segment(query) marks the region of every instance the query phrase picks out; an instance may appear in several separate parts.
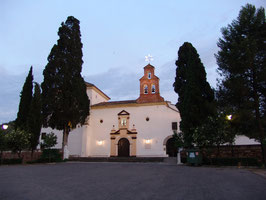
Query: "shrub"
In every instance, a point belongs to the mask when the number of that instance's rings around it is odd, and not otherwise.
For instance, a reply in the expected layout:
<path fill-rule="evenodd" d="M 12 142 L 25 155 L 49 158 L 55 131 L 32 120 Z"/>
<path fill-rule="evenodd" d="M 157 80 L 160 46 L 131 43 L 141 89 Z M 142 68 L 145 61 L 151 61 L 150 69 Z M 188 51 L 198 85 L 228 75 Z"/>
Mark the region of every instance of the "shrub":
<path fill-rule="evenodd" d="M 62 161 L 62 157 L 59 151 L 59 149 L 44 149 L 42 152 L 42 154 L 39 160 L 45 162 L 58 162 Z"/>

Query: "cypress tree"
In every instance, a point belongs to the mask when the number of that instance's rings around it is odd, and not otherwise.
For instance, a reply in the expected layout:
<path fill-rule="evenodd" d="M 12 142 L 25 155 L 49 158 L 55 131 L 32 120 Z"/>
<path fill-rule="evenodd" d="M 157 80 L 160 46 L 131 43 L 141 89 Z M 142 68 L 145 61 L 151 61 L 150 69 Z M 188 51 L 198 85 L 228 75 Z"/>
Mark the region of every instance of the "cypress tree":
<path fill-rule="evenodd" d="M 179 48 L 178 55 L 178 59 L 176 62 L 177 67 L 175 81 L 173 85 L 175 91 L 178 95 L 178 101 L 176 105 L 180 113 L 181 119 L 180 127 L 182 132 L 184 133 L 184 138 L 185 146 L 189 147 L 193 145 L 193 134 L 196 128 L 200 126 L 206 118 L 214 113 L 214 93 L 206 79 L 206 74 L 205 69 L 202 63 L 196 50 L 191 43 L 186 42 Z"/>
<path fill-rule="evenodd" d="M 61 24 L 58 32 L 59 38 L 57 42 L 53 47 L 48 58 L 48 63 L 43 71 L 44 79 L 43 83 L 41 84 L 42 90 L 42 96 L 43 104 L 42 108 L 43 116 L 43 122 L 45 127 L 51 127 L 59 130 L 63 130 L 63 141 L 62 145 L 63 151 L 68 142 L 68 137 L 70 129 L 74 129 L 79 124 L 83 124 L 89 114 L 89 107 L 90 103 L 86 91 L 85 81 L 83 79 L 81 75 L 83 61 L 82 58 L 82 47 L 79 20 L 71 16 L 67 18 L 66 22 Z"/>
<path fill-rule="evenodd" d="M 266 134 L 265 130 L 266 126 L 266 50 L 265 46 L 266 36 L 265 11 L 263 7 L 256 9 L 252 4 L 248 4 L 241 9 L 238 18 L 226 27 L 222 28 L 221 30 L 223 37 L 219 39 L 217 44 L 219 48 L 216 58 L 218 66 L 218 70 L 221 76 L 219 83 L 219 88 L 218 97 L 220 104 L 227 113 L 232 115 L 232 124 L 237 127 L 238 131 L 242 134 L 258 140 L 261 144 L 263 160 L 265 164 L 265 156 Z"/>
<path fill-rule="evenodd" d="M 32 99 L 33 80 L 32 69 L 32 65 L 30 69 L 30 70 L 23 86 L 23 88 L 20 95 L 20 99 L 19 108 L 16 119 L 15 124 L 16 129 L 19 128 L 23 130 L 26 130 L 27 124 L 27 119 L 30 108 L 31 103 Z"/>
<path fill-rule="evenodd" d="M 28 117 L 27 122 L 27 129 L 30 134 L 30 147 L 33 155 L 34 150 L 36 150 L 37 146 L 39 143 L 40 133 L 42 125 L 42 120 L 41 111 L 42 107 L 41 100 L 41 92 L 40 87 L 38 83 L 35 83 L 34 92 L 34 94 L 32 100 Z"/>

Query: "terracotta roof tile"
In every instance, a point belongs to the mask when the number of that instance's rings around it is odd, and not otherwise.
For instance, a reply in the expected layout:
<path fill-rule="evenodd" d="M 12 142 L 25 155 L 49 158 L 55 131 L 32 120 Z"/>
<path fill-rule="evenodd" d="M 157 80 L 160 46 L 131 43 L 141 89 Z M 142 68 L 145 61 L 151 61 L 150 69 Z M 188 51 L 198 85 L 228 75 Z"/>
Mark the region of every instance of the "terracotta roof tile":
<path fill-rule="evenodd" d="M 95 106 L 99 106 L 112 105 L 127 104 L 133 104 L 138 102 L 135 100 L 126 100 L 124 101 L 115 101 L 103 102 L 93 105 L 93 108 Z"/>
<path fill-rule="evenodd" d="M 91 87 L 96 85 L 93 84 L 85 81 L 86 86 Z"/>

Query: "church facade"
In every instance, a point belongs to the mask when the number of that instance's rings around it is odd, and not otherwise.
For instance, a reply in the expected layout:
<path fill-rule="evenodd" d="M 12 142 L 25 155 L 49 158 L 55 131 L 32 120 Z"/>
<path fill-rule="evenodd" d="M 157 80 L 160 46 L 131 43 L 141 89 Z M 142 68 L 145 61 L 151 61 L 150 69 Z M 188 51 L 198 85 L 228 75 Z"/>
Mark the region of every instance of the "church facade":
<path fill-rule="evenodd" d="M 149 64 L 144 67 L 144 74 L 140 81 L 140 92 L 139 96 L 136 100 L 118 101 L 109 101 L 110 99 L 107 95 L 94 85 L 90 83 L 86 83 L 87 87 L 87 94 L 90 100 L 90 114 L 85 124 L 71 131 L 69 135 L 68 148 L 70 156 L 91 157 L 114 157 L 118 156 L 125 157 L 161 157 L 174 156 L 176 150 L 173 147 L 173 141 L 172 136 L 174 132 L 179 132 L 180 114 L 176 107 L 168 101 L 166 101 L 160 96 L 159 83 L 159 79 L 155 74 L 155 68 Z M 62 148 L 62 131 L 53 130 L 48 127 L 41 132 L 53 132 L 58 136 L 56 148 Z"/>

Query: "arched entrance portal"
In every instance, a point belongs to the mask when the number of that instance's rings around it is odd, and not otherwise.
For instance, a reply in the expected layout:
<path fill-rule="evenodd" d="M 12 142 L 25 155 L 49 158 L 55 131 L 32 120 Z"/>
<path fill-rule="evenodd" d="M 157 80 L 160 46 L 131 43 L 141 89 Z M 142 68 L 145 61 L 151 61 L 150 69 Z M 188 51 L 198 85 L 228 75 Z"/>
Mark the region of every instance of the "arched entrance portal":
<path fill-rule="evenodd" d="M 170 155 L 168 156 L 171 157 L 176 157 L 177 155 L 177 149 L 174 144 L 174 138 L 169 138 L 166 143 L 166 154 Z"/>
<path fill-rule="evenodd" d="M 128 140 L 129 139 L 123 138 L 119 140 L 118 145 L 118 156 L 121 157 L 128 157 L 130 156 L 129 152 L 130 146 L 130 144 Z"/>

